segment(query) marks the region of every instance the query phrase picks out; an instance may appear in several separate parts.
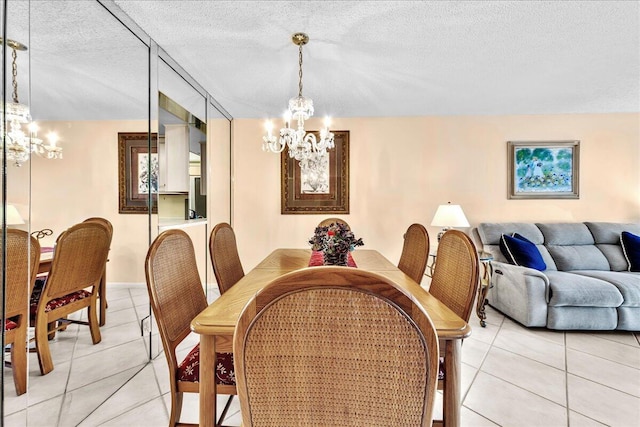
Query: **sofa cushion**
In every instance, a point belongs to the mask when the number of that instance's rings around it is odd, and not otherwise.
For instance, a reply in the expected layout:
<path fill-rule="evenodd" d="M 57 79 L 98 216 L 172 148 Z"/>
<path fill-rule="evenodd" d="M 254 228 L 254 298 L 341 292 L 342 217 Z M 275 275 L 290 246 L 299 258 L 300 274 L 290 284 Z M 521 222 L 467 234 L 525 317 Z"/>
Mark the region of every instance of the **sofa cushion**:
<path fill-rule="evenodd" d="M 611 271 L 628 271 L 628 263 L 623 253 L 620 238 L 621 231 L 628 231 L 640 236 L 640 224 L 626 223 L 596 222 L 585 222 L 592 234 L 598 249 L 603 252 L 609 263 Z"/>
<path fill-rule="evenodd" d="M 503 234 L 500 241 L 500 247 L 501 251 L 510 263 L 516 265 L 535 269 L 541 271 L 546 270 L 546 265 L 535 244 L 517 233 L 514 233 L 514 237 Z"/>
<path fill-rule="evenodd" d="M 495 261 L 509 263 L 509 261 L 501 252 L 499 246 L 502 234 L 512 235 L 516 233 L 535 243 L 546 265 L 547 269 L 556 269 L 555 263 L 547 250 L 543 245 L 544 238 L 539 229 L 533 223 L 480 223 L 476 230 L 483 250 L 493 255 Z"/>
<path fill-rule="evenodd" d="M 565 246 L 549 246 L 548 249 L 559 271 L 585 270 L 597 270 L 610 271 L 610 266 L 604 254 L 594 245 L 580 245 L 572 246 L 569 245 Z"/>
<path fill-rule="evenodd" d="M 554 261 L 557 269 L 561 271 L 582 270 L 610 270 L 609 262 L 602 252 L 595 245 L 595 241 L 588 227 L 582 223 L 556 223 L 542 224 L 535 224 L 540 228 L 545 240 L 545 245 Z"/>
<path fill-rule="evenodd" d="M 536 223 L 536 225 L 540 230 L 544 238 L 544 243 L 546 246 L 553 245 L 594 245 L 595 242 L 591 233 L 585 224 L 581 223 Z"/>
<path fill-rule="evenodd" d="M 548 306 L 572 306 L 595 307 L 619 307 L 623 302 L 623 298 L 621 293 L 615 285 L 606 281 L 591 277 L 560 271 L 548 271 L 544 273 L 549 278 L 549 287 Z"/>
<path fill-rule="evenodd" d="M 579 271 L 571 271 L 573 273 L 606 281 L 616 286 L 622 295 L 624 300 L 621 306 L 640 307 L 640 273 L 639 273 L 604 271 L 595 271 L 591 270 L 583 271 L 577 270 Z"/>
<path fill-rule="evenodd" d="M 640 236 L 634 234 L 626 231 L 622 231 L 620 238 L 623 251 L 628 264 L 628 271 L 635 272 L 640 272 Z"/>

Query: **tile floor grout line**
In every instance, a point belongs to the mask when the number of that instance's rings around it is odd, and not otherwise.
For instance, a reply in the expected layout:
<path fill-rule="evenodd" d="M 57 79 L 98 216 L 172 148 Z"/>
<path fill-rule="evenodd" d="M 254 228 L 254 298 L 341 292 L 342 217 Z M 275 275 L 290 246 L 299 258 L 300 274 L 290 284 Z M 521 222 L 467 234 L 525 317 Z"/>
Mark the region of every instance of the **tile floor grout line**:
<path fill-rule="evenodd" d="M 491 419 L 486 416 L 475 411 L 465 406 L 464 402 L 466 398 L 478 376 L 481 371 L 481 369 L 485 362 L 487 357 L 493 346 L 498 335 L 504 324 L 504 317 L 498 325 L 494 325 L 498 328 L 493 338 L 489 344 L 489 348 L 488 349 L 469 384 L 469 386 L 462 397 L 460 401 L 462 406 L 475 413 L 495 425 L 500 426 L 498 422 Z"/>
<path fill-rule="evenodd" d="M 567 345 L 567 336 L 566 332 L 563 333 L 564 353 L 563 351 L 564 357 L 564 372 L 565 388 L 566 414 L 566 426 L 570 427 L 571 423 L 570 422 L 570 415 L 571 411 L 570 407 L 569 388 L 569 381 L 568 377 L 569 373 L 568 362 L 568 353 L 569 349 Z"/>
<path fill-rule="evenodd" d="M 489 344 L 489 348 L 488 348 L 479 365 L 472 379 L 469 384 L 469 386 L 460 400 L 461 404 L 463 404 L 472 386 L 481 370 L 482 366 L 483 366 L 489 353 L 493 347 L 496 339 L 504 323 L 504 318 L 498 326 L 498 330 Z M 463 347 L 462 343 L 460 347 Z"/>
<path fill-rule="evenodd" d="M 140 374 L 149 363 L 149 361 L 140 367 L 140 369 L 136 373 L 126 380 L 123 384 L 116 388 L 113 393 L 109 394 L 99 405 L 92 410 L 83 418 L 80 421 L 77 425 L 81 424 L 84 421 L 101 407 L 107 403 L 111 397 L 112 397 L 117 393 L 123 388 L 139 374 Z M 110 421 L 122 414 L 119 414 L 105 421 L 106 422 Z M 131 409 L 135 409 L 140 406 L 149 402 L 147 401 Z"/>

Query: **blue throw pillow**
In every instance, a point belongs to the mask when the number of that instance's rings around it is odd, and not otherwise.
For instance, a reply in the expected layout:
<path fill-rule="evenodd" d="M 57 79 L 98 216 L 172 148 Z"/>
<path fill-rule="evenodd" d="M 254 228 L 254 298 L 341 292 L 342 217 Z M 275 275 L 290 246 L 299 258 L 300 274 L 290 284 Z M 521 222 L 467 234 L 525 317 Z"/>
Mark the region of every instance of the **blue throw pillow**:
<path fill-rule="evenodd" d="M 624 255 L 628 263 L 628 271 L 636 272 L 640 272 L 640 236 L 634 234 L 629 232 L 623 231 L 621 234 L 621 243 Z"/>
<path fill-rule="evenodd" d="M 527 239 L 515 232 L 514 237 L 502 234 L 500 241 L 500 250 L 510 263 L 520 266 L 531 268 L 541 271 L 545 271 L 547 267 L 536 245 Z"/>

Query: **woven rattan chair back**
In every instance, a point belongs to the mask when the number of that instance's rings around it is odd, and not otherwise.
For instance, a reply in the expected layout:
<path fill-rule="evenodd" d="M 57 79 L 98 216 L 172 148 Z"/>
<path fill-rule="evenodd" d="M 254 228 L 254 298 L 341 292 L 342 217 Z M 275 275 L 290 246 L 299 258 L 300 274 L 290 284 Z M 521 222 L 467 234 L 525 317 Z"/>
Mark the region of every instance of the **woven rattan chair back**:
<path fill-rule="evenodd" d="M 438 245 L 435 267 L 429 291 L 433 295 L 468 323 L 473 307 L 473 303 L 479 284 L 479 262 L 477 250 L 471 239 L 463 232 L 456 230 L 449 230 L 442 237 Z"/>
<path fill-rule="evenodd" d="M 170 426 L 178 425 L 182 408 L 183 391 L 198 392 L 198 383 L 180 385 L 178 370 L 179 360 L 176 354 L 176 347 L 190 334 L 190 321 L 208 306 L 198 271 L 194 248 L 191 239 L 184 231 L 175 229 L 163 232 L 154 241 L 148 251 L 145 263 L 145 272 L 148 292 L 152 308 L 158 327 L 166 359 L 168 364 L 171 392 L 171 401 Z"/>
<path fill-rule="evenodd" d="M 106 226 L 111 236 L 113 235 L 113 227 L 111 222 L 104 218 L 100 217 L 91 217 L 86 219 L 82 222 L 98 222 Z"/>
<path fill-rule="evenodd" d="M 106 296 L 106 264 L 105 268 L 98 292 L 99 302 L 99 322 L 100 326 L 104 326 L 106 323 L 106 310 L 108 306 Z M 92 221 L 101 223 L 107 227 L 111 235 L 110 239 L 112 240 L 113 232 L 113 227 L 110 221 L 104 218 L 100 217 L 91 217 L 84 220 L 84 222 L 90 222 Z"/>
<path fill-rule="evenodd" d="M 6 310 L 3 317 L 10 318 L 19 315 L 25 315 L 28 311 L 28 305 L 29 297 L 33 289 L 40 259 L 40 246 L 37 239 L 29 235 L 26 231 L 14 229 L 6 229 L 6 249 L 7 253 L 6 260 Z M 5 239 L 0 239 L 0 250 L 3 250 L 2 246 Z M 2 309 L 0 306 L 0 315 Z"/>
<path fill-rule="evenodd" d="M 0 303 L 0 313 L 3 324 L 4 341 L 5 345 L 11 345 L 11 365 L 16 394 L 20 395 L 26 393 L 27 381 L 27 330 L 29 326 L 29 297 L 33 289 L 40 258 L 40 246 L 36 238 L 29 235 L 26 231 L 14 229 L 7 229 L 5 235 L 0 237 L 0 250 L 4 251 L 4 244 L 6 238 L 6 280 L 4 312 Z M 11 319 L 11 328 L 7 329 L 6 319 Z"/>
<path fill-rule="evenodd" d="M 46 283 L 37 303 L 35 318 L 36 349 L 42 375 L 49 373 L 54 367 L 48 343 L 48 339 L 55 330 L 66 328 L 66 322 L 89 325 L 93 345 L 99 343 L 101 339 L 97 314 L 97 292 L 107 259 L 111 240 L 111 233 L 106 225 L 92 221 L 77 224 L 64 231 L 57 239 L 51 267 Z M 68 314 L 88 308 L 88 322 L 68 319 Z M 60 323 L 60 318 L 65 321 Z"/>
<path fill-rule="evenodd" d="M 66 230 L 57 238 L 55 250 L 51 268 L 43 294 L 49 300 L 67 295 L 73 292 L 99 284 L 108 255 L 112 234 L 108 227 L 97 222 L 83 222 L 73 226 Z"/>
<path fill-rule="evenodd" d="M 247 304 L 239 319 L 234 336 L 234 348 L 236 376 L 244 426 L 386 426 L 430 426 L 436 389 L 438 358 L 438 343 L 435 329 L 428 315 L 414 304 L 395 283 L 375 273 L 340 267 L 318 267 L 293 272 L 272 281 Z"/>
<path fill-rule="evenodd" d="M 334 217 L 332 218 L 327 218 L 321 221 L 318 225 L 318 227 L 324 227 L 332 225 L 330 224 L 335 224 L 339 223 L 344 225 L 350 231 L 350 227 L 348 223 L 344 220 L 339 218 Z"/>
<path fill-rule="evenodd" d="M 228 290 L 244 276 L 244 271 L 239 257 L 235 235 L 234 231 L 228 223 L 219 223 L 214 228 L 211 233 L 209 241 L 209 250 L 215 277 L 221 294 Z"/>
<path fill-rule="evenodd" d="M 178 362 L 175 358 L 175 348 L 190 332 L 190 323 L 207 305 L 206 299 L 198 271 L 194 248 L 191 239 L 183 230 L 167 230 L 159 235 L 152 244 L 148 251 L 145 264 L 145 271 L 149 295 L 153 312 L 157 322 L 161 338 L 169 365 L 177 367 Z"/>
<path fill-rule="evenodd" d="M 404 241 L 402 253 L 397 267 L 419 284 L 421 284 L 428 260 L 430 243 L 428 234 L 426 228 L 420 224 L 411 224 L 408 228 L 404 236 Z"/>

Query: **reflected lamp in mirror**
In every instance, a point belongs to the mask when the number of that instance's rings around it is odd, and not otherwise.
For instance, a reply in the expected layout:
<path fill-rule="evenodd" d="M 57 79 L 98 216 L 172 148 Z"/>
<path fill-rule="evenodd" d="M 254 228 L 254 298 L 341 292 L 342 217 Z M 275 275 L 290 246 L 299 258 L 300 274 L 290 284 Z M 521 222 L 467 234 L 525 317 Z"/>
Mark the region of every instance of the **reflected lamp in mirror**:
<path fill-rule="evenodd" d="M 6 204 L 6 225 L 20 225 L 25 224 L 23 219 L 15 206 L 11 204 Z M 3 219 L 2 216 L 3 211 L 0 210 L 0 219 Z"/>
<path fill-rule="evenodd" d="M 452 205 L 450 201 L 445 205 L 440 205 L 437 209 L 430 226 L 436 226 L 443 227 L 441 231 L 438 233 L 437 237 L 438 243 L 443 235 L 448 229 L 455 227 L 469 227 L 470 225 L 460 205 Z"/>

